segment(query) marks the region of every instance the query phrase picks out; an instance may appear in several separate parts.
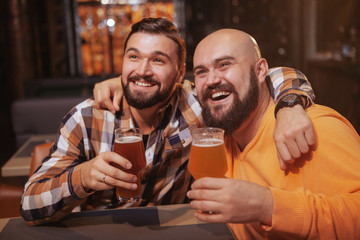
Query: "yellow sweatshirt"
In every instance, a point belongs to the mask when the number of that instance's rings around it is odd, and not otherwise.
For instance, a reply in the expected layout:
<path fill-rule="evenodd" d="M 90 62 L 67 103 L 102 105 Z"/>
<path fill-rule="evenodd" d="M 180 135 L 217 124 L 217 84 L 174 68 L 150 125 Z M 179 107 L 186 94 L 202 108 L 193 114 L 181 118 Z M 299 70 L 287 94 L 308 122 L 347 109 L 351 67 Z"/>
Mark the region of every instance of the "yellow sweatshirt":
<path fill-rule="evenodd" d="M 267 227 L 259 223 L 239 224 L 228 224 L 238 239 L 348 239 L 360 239 L 360 138 L 349 122 L 334 110 L 320 105 L 310 106 L 307 111 L 312 121 L 317 137 L 316 145 L 311 152 L 296 160 L 296 163 L 285 171 L 281 171 L 273 137 L 273 133 L 275 126 L 274 107 L 269 108 L 254 139 L 245 148 L 242 153 L 236 143 L 231 137 L 226 138 L 227 153 L 229 168 L 227 177 L 250 181 L 270 188 L 274 198 L 274 210 L 271 227 Z"/>

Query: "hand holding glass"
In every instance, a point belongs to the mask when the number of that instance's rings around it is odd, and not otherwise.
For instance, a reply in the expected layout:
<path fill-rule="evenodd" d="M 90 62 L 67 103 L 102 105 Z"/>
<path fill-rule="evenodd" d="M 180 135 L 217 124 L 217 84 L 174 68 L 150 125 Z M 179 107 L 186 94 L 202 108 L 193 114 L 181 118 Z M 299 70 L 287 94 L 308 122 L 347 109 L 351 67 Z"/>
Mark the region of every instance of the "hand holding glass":
<path fill-rule="evenodd" d="M 141 194 L 141 190 L 140 173 L 142 169 L 146 166 L 146 162 L 143 143 L 142 139 L 143 131 L 137 128 L 120 128 L 115 130 L 115 134 L 114 151 L 131 162 L 133 168 L 129 169 L 125 169 L 118 165 L 116 167 L 128 173 L 132 174 L 137 175 L 137 189 L 133 190 L 130 190 L 119 187 L 116 188 L 116 193 L 118 198 L 122 203 L 129 202 L 133 202 L 138 200 Z"/>
<path fill-rule="evenodd" d="M 189 162 L 189 170 L 192 175 L 196 180 L 205 177 L 215 177 L 219 178 L 224 177 L 227 170 L 227 166 L 224 143 L 224 130 L 217 128 L 212 128 L 201 128 L 195 129 L 191 132 L 192 136 L 192 144 Z"/>

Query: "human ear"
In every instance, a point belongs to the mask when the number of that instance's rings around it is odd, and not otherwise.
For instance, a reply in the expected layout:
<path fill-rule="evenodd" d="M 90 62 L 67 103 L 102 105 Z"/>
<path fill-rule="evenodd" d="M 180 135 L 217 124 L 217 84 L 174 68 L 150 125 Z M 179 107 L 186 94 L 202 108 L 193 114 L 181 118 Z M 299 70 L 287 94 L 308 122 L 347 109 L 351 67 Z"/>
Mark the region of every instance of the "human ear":
<path fill-rule="evenodd" d="M 180 82 L 178 83 L 182 82 L 184 76 L 186 71 L 186 65 L 185 63 L 179 68 L 177 82 Z"/>
<path fill-rule="evenodd" d="M 265 58 L 259 58 L 255 65 L 255 71 L 257 78 L 258 76 L 259 82 L 265 82 L 266 77 L 268 72 L 268 64 Z"/>

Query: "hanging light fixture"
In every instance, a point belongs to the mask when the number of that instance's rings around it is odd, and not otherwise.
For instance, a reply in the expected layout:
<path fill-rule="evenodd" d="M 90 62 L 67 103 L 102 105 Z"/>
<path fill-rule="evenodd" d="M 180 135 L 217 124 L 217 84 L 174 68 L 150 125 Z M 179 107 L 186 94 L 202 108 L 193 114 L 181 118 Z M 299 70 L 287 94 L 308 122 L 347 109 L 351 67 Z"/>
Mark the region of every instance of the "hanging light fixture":
<path fill-rule="evenodd" d="M 134 5 L 143 4 L 147 2 L 147 0 L 101 0 L 101 4 L 107 5 L 108 4 L 113 5 L 117 4 L 118 5 Z"/>

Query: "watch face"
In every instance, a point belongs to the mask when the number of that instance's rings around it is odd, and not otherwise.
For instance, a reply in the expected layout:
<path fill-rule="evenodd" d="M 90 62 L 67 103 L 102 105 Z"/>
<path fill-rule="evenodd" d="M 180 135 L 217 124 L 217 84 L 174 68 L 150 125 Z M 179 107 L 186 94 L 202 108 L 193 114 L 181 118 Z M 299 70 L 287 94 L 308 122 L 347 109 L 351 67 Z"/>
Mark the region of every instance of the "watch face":
<path fill-rule="evenodd" d="M 276 119 L 276 115 L 279 110 L 285 107 L 292 107 L 298 104 L 300 104 L 304 109 L 304 104 L 301 96 L 294 93 L 289 93 L 291 94 L 286 95 L 280 99 L 280 100 L 276 106 L 275 109 L 275 117 Z"/>
<path fill-rule="evenodd" d="M 292 102 L 296 100 L 298 96 L 295 94 L 289 94 L 285 96 L 284 96 L 282 100 L 285 102 Z"/>

